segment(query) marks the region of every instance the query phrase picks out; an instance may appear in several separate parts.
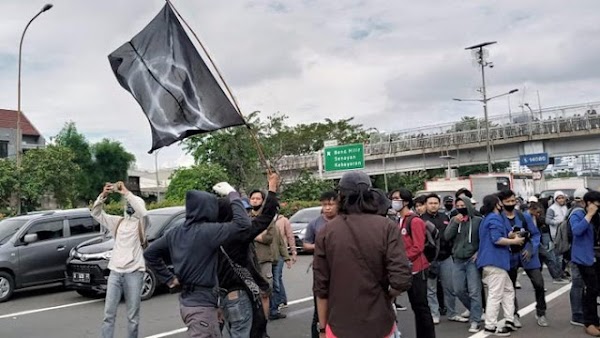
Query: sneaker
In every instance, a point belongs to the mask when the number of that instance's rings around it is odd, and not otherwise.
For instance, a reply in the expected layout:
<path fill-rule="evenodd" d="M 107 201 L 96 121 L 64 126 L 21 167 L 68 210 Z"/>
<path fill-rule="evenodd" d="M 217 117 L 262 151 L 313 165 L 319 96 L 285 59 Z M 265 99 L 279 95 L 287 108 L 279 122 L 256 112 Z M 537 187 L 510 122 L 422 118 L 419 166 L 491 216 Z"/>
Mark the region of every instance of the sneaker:
<path fill-rule="evenodd" d="M 570 323 L 570 324 L 574 326 L 578 326 L 585 327 L 585 326 L 582 321 L 571 320 Z"/>
<path fill-rule="evenodd" d="M 433 317 L 433 323 L 436 325 L 440 323 L 440 318 L 438 317 Z"/>
<path fill-rule="evenodd" d="M 516 328 L 519 329 L 517 328 L 522 328 L 522 325 L 520 321 L 520 316 L 517 314 L 515 314 L 513 319 L 513 323 Z"/>
<path fill-rule="evenodd" d="M 560 278 L 553 280 L 553 284 L 566 284 L 571 283 L 568 280 Z"/>
<path fill-rule="evenodd" d="M 536 314 L 537 324 L 541 327 L 547 327 L 549 325 L 547 319 L 544 315 L 541 316 L 537 316 Z"/>
<path fill-rule="evenodd" d="M 519 327 L 513 322 L 506 320 L 505 322 L 505 326 L 504 326 L 507 330 L 512 331 L 517 331 Z"/>
<path fill-rule="evenodd" d="M 598 337 L 600 337 L 600 331 L 597 327 L 593 325 L 589 325 L 589 326 L 585 328 L 585 333 L 591 336 Z"/>
<path fill-rule="evenodd" d="M 283 319 L 287 318 L 287 315 L 280 313 L 275 313 L 277 314 L 273 314 L 269 315 L 269 320 L 274 320 Z"/>
<path fill-rule="evenodd" d="M 454 315 L 456 316 L 450 317 L 447 319 L 450 321 L 465 323 L 469 321 L 468 318 L 465 318 L 458 315 Z"/>
<path fill-rule="evenodd" d="M 459 315 L 464 318 L 469 318 L 470 316 L 470 312 L 469 310 L 465 310 L 464 312 Z"/>
<path fill-rule="evenodd" d="M 407 307 L 404 306 L 398 303 L 396 303 L 394 304 L 397 311 L 407 311 Z"/>
<path fill-rule="evenodd" d="M 516 289 L 521 289 L 522 287 L 520 282 L 518 281 L 516 281 L 515 286 Z"/>
<path fill-rule="evenodd" d="M 480 325 L 476 322 L 471 322 L 470 325 L 470 327 L 468 331 L 471 333 L 476 333 L 480 331 L 481 330 Z"/>
<path fill-rule="evenodd" d="M 506 327 L 491 329 L 490 329 L 486 327 L 484 330 L 485 333 L 497 336 L 506 337 L 511 335 L 510 332 L 511 331 L 508 331 Z"/>

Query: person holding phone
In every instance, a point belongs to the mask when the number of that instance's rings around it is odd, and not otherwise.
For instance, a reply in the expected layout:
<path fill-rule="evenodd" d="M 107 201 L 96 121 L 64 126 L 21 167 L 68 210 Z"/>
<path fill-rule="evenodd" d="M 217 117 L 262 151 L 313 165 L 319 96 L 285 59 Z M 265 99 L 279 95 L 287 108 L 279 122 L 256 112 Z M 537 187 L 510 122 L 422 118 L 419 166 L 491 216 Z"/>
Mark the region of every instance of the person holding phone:
<path fill-rule="evenodd" d="M 143 199 L 131 193 L 125 186 L 123 182 L 107 183 L 93 205 L 91 211 L 92 217 L 110 231 L 114 240 L 114 244 L 111 257 L 108 266 L 110 273 L 107 284 L 102 332 L 102 338 L 110 338 L 114 336 L 115 321 L 118 305 L 123 295 L 127 304 L 128 338 L 138 337 L 139 316 L 143 278 L 146 267 L 143 255 L 143 248 L 146 244 L 145 236 L 144 221 L 147 211 Z M 123 216 L 108 215 L 103 209 L 104 204 L 109 194 L 115 192 L 120 194 L 126 199 L 126 208 Z"/>
<path fill-rule="evenodd" d="M 464 196 L 458 198 L 455 204 L 457 215 L 452 218 L 450 224 L 445 230 L 444 235 L 447 241 L 453 242 L 452 254 L 454 262 L 453 277 L 453 285 L 455 293 L 458 298 L 469 312 L 469 317 L 470 325 L 469 332 L 475 333 L 481 330 L 480 323 L 482 315 L 482 310 L 481 275 L 476 263 L 479 246 L 479 228 L 482 221 L 481 217 L 475 215 L 475 210 L 469 197 Z"/>

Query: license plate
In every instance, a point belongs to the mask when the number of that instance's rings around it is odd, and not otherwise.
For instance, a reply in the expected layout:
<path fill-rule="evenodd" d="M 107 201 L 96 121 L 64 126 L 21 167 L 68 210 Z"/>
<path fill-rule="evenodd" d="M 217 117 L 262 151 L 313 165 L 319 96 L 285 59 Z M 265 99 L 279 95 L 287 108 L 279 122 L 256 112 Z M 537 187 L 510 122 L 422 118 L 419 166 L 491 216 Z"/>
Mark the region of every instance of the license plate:
<path fill-rule="evenodd" d="M 85 273 L 73 272 L 73 281 L 76 282 L 80 282 L 89 283 L 90 281 L 90 275 L 89 273 Z"/>

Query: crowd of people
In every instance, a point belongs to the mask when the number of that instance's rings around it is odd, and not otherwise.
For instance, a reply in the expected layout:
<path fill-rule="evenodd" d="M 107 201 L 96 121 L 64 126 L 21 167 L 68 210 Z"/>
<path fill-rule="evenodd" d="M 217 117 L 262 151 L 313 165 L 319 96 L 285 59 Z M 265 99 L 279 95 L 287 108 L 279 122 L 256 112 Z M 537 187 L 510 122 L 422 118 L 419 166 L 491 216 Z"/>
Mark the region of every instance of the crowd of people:
<path fill-rule="evenodd" d="M 596 300 L 599 292 L 600 266 L 596 258 L 600 256 L 600 191 L 577 189 L 570 202 L 564 193 L 557 191 L 551 202 L 533 197 L 522 203 L 510 189 L 485 196 L 478 210 L 470 190 L 462 189 L 442 201 L 436 193 L 414 196 L 411 191 L 401 188 L 386 192 L 373 188 L 370 177 L 362 171 L 351 171 L 344 174 L 334 191 L 325 191 L 321 196 L 321 215 L 307 225 L 303 248 L 307 252 L 314 252 L 313 267 L 314 314 L 310 329 L 313 338 L 400 337 L 402 328 L 397 319 L 397 313 L 408 309 L 397 301 L 399 295 L 406 294 L 413 312 L 416 338 L 436 337 L 436 327 L 445 315 L 447 321 L 465 325 L 465 331 L 476 333 L 480 331 L 497 336 L 506 336 L 522 327 L 518 313 L 519 305 L 515 292 L 520 286 L 519 275 L 527 275 L 533 286 L 536 302 L 536 320 L 539 327 L 548 327 L 542 269 L 545 264 L 555 284 L 570 284 L 571 324 L 583 327 L 588 335 L 600 337 L 600 328 Z M 257 189 L 244 198 L 226 181 L 212 187 L 220 198 L 209 192 L 190 190 L 186 195 L 186 221 L 146 247 L 144 231 L 146 209 L 142 200 L 129 192 L 123 184 L 107 184 L 92 207 L 92 215 L 113 233 L 115 248 L 109 264 L 110 271 L 102 331 L 103 337 L 113 337 L 117 306 L 122 294 L 127 300 L 128 337 L 138 337 L 141 279 L 147 266 L 174 292 L 180 292 L 180 315 L 190 337 L 220 337 L 225 330 L 231 338 L 267 337 L 268 322 L 286 317 L 280 310 L 288 304 L 283 279 L 283 267 L 291 268 L 296 261 L 297 252 L 289 220 L 278 213 L 279 205 L 277 194 L 280 177 L 270 173 L 267 193 Z M 125 198 L 127 208 L 123 217 L 107 215 L 101 208 L 110 192 L 120 192 Z M 499 321 L 500 307 L 504 318 Z"/>

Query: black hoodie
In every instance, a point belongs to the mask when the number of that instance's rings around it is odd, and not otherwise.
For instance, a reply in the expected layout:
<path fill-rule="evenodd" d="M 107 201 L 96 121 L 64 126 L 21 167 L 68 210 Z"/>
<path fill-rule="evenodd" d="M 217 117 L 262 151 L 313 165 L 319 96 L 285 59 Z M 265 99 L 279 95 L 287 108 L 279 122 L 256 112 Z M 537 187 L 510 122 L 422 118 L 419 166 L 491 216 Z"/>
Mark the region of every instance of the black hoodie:
<path fill-rule="evenodd" d="M 151 267 L 162 282 L 170 282 L 176 275 L 183 288 L 180 298 L 182 306 L 195 307 L 216 307 L 218 303 L 217 282 L 217 263 L 219 246 L 225 242 L 242 236 L 250 229 L 251 220 L 244 208 L 237 192 L 229 193 L 233 215 L 232 221 L 225 223 L 215 223 L 218 217 L 218 202 L 215 196 L 206 192 L 193 190 L 186 193 L 186 219 L 183 225 L 175 227 L 149 246 L 144 255 L 147 265 Z M 171 273 L 164 263 L 163 258 L 170 255 L 174 268 L 175 276 Z"/>

